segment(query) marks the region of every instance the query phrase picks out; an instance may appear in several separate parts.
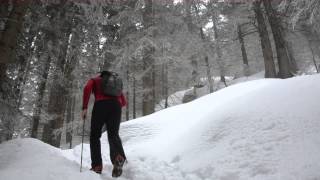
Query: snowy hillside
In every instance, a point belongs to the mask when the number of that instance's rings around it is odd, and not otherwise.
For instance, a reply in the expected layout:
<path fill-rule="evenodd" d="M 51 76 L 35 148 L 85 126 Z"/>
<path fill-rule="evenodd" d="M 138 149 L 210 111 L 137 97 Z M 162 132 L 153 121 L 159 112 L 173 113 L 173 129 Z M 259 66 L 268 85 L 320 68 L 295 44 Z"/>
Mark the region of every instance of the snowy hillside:
<path fill-rule="evenodd" d="M 189 89 L 178 91 L 172 94 L 168 97 L 168 107 L 179 105 L 183 103 L 183 98 L 185 94 L 193 94 L 194 89 L 192 88 L 194 87 L 190 87 Z M 226 76 L 226 82 L 228 86 L 233 85 L 238 83 L 242 83 L 248 81 L 256 80 L 260 79 L 264 79 L 264 71 L 257 73 L 250 76 L 233 79 L 235 77 L 230 77 Z M 197 98 L 204 96 L 210 93 L 209 86 L 207 82 L 207 78 L 201 78 L 201 82 L 205 85 L 201 88 L 197 88 Z M 223 82 L 221 82 L 220 77 L 212 77 L 213 83 L 213 87 L 214 91 L 216 91 L 225 88 L 225 86 Z M 163 100 L 159 102 L 159 103 L 156 107 L 156 111 L 158 111 L 164 109 L 165 105 L 165 100 Z"/>
<path fill-rule="evenodd" d="M 121 129 L 121 134 L 129 163 L 125 165 L 123 176 L 118 179 L 145 180 L 316 180 L 320 179 L 320 112 L 319 107 L 320 93 L 320 75 L 298 77 L 286 80 L 272 79 L 257 80 L 234 85 L 186 104 L 175 106 L 157 113 L 122 124 Z M 67 179 L 71 180 L 100 179 L 111 179 L 111 168 L 108 152 L 107 135 L 102 136 L 102 147 L 104 163 L 104 170 L 101 176 L 91 173 L 88 169 L 90 164 L 89 145 L 85 143 L 84 150 L 84 160 L 85 172 L 79 173 L 80 145 L 71 150 L 62 151 L 54 148 L 32 139 L 22 139 L 0 144 L 0 178 L 7 180 L 41 180 L 45 179 L 50 180 Z"/>

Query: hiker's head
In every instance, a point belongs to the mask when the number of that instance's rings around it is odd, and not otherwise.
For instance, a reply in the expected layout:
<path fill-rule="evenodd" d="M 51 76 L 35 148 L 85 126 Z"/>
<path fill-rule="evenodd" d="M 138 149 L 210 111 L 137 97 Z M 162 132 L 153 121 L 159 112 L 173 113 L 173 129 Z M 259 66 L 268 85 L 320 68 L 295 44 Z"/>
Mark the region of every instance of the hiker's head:
<path fill-rule="evenodd" d="M 104 64 L 101 69 L 101 71 L 110 71 L 111 69 L 111 63 L 108 62 L 104 62 Z"/>
<path fill-rule="evenodd" d="M 109 71 L 101 71 L 100 74 L 101 78 L 102 77 L 105 75 L 110 76 L 111 74 L 111 72 Z"/>
<path fill-rule="evenodd" d="M 102 75 L 107 74 L 111 71 L 111 64 L 107 62 L 106 61 L 100 70 L 100 74 Z"/>

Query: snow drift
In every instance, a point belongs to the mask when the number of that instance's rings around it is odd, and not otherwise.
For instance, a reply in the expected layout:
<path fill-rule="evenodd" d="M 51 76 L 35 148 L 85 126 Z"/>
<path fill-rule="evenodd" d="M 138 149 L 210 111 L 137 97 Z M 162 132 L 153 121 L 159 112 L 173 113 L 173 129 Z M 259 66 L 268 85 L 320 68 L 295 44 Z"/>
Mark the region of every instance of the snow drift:
<path fill-rule="evenodd" d="M 121 124 L 121 134 L 129 163 L 125 166 L 123 176 L 119 179 L 148 180 L 188 179 L 193 180 L 201 179 L 208 180 L 292 180 L 296 179 L 307 180 L 320 179 L 320 120 L 319 100 L 320 96 L 320 75 L 295 77 L 287 80 L 267 79 L 252 81 L 231 86 L 201 98 L 192 102 L 163 110 L 151 115 Z M 8 142 L 0 145 L 0 177 L 7 179 L 78 179 L 99 178 L 101 177 L 87 170 L 83 173 L 79 174 L 80 145 L 73 149 L 64 151 L 56 149 L 32 139 L 22 139 Z M 109 179 L 111 168 L 108 152 L 107 135 L 103 134 L 102 141 L 103 160 L 105 164 L 102 179 Z M 89 145 L 85 143 L 84 150 L 84 164 L 87 169 L 90 165 Z M 19 177 L 18 173 L 24 172 Z"/>

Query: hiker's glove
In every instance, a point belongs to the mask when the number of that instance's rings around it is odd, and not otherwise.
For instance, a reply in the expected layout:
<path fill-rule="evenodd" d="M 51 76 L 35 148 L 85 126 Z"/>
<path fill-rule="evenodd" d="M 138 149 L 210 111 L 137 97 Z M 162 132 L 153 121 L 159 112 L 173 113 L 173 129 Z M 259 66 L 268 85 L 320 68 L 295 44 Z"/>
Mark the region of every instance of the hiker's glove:
<path fill-rule="evenodd" d="M 87 109 L 83 109 L 82 114 L 83 115 L 81 115 L 83 120 L 87 119 L 86 118 L 87 113 Z"/>

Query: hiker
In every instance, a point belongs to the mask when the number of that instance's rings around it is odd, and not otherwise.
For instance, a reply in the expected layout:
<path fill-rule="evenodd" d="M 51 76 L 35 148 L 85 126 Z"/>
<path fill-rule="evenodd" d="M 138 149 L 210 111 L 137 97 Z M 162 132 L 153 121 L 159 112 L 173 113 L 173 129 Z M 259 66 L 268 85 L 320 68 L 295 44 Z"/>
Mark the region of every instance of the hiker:
<path fill-rule="evenodd" d="M 119 134 L 119 130 L 121 119 L 121 108 L 126 106 L 127 102 L 122 92 L 122 80 L 121 83 L 121 88 L 120 95 L 114 96 L 106 95 L 105 90 L 103 85 L 108 79 L 112 73 L 109 71 L 102 71 L 99 75 L 89 80 L 84 88 L 83 96 L 82 119 L 85 120 L 87 113 L 87 108 L 91 93 L 93 92 L 95 99 L 94 108 L 93 106 L 91 121 L 90 141 L 91 161 L 92 161 L 90 170 L 92 170 L 97 173 L 101 174 L 103 166 L 101 155 L 101 149 L 100 138 L 102 134 L 102 129 L 103 125 L 107 125 L 106 126 L 108 137 L 110 154 L 110 158 L 113 165 L 112 176 L 117 177 L 121 175 L 123 163 L 126 161 L 126 157 L 123 148 L 121 140 Z"/>

